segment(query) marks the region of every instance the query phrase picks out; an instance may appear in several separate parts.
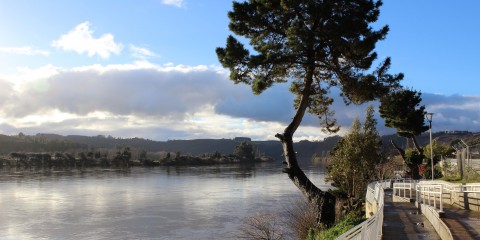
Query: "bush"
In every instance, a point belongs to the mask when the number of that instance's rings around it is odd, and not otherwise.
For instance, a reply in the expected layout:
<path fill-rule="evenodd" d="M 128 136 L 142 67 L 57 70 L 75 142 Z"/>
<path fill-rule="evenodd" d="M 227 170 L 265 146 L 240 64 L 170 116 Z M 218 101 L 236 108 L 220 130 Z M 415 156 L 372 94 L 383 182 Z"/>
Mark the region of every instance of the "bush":
<path fill-rule="evenodd" d="M 365 219 L 359 211 L 355 211 L 347 214 L 342 220 L 338 222 L 332 227 L 328 229 L 322 231 L 318 229 L 310 229 L 308 233 L 307 240 L 333 240 L 350 229 L 354 227 L 364 221 Z"/>
<path fill-rule="evenodd" d="M 316 208 L 304 198 L 300 198 L 292 203 L 285 209 L 287 214 L 286 224 L 288 228 L 296 237 L 296 239 L 304 239 L 307 237 L 309 229 L 315 227 L 317 223 L 317 216 L 316 212 L 317 212 Z"/>
<path fill-rule="evenodd" d="M 249 239 L 254 240 L 258 239 L 267 240 L 280 240 L 284 239 L 285 233 L 283 227 L 280 226 L 280 221 L 277 215 L 273 214 L 265 213 L 258 213 L 254 215 L 245 219 L 242 224 L 235 236 L 236 239 Z"/>

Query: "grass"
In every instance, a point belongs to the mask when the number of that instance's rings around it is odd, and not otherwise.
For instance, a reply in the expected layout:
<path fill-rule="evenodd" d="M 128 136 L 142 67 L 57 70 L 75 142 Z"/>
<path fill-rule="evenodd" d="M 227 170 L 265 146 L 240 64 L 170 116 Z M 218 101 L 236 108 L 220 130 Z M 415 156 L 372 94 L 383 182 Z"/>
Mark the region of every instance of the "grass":
<path fill-rule="evenodd" d="M 355 212 L 351 212 L 346 215 L 342 220 L 338 222 L 332 227 L 328 229 L 324 230 L 314 229 L 310 229 L 308 236 L 307 235 L 307 240 L 331 240 L 335 239 L 342 234 L 352 228 L 364 221 L 365 219 L 360 212 L 356 211 Z"/>
<path fill-rule="evenodd" d="M 479 183 L 480 181 L 480 174 L 476 171 L 472 169 L 465 169 L 463 178 L 459 178 L 461 177 L 458 175 L 450 175 L 442 177 L 441 180 L 442 180 L 453 183 L 463 183 L 461 184 L 470 183 Z"/>

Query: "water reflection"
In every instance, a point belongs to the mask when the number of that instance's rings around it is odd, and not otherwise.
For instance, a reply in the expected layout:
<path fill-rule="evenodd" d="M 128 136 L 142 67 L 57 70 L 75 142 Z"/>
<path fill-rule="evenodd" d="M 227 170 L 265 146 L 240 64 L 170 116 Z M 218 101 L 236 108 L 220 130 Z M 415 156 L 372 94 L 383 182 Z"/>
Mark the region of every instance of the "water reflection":
<path fill-rule="evenodd" d="M 207 167 L 203 166 L 195 166 L 191 167 L 181 166 L 173 166 L 161 167 L 167 174 L 169 176 L 173 174 L 176 176 L 189 175 L 205 174 L 209 174 L 215 177 L 224 177 L 245 178 L 254 177 L 256 168 L 263 168 L 273 164 L 264 163 L 259 164 L 239 164 L 231 165 L 233 164 L 225 165 L 216 165 Z"/>
<path fill-rule="evenodd" d="M 235 165 L 206 167 L 134 168 L 127 172 L 96 169 L 81 172 L 21 173 L 5 173 L 0 176 L 0 234 L 2 239 L 222 239 L 227 238 L 245 216 L 261 211 L 283 211 L 282 201 L 300 196 L 299 191 L 295 188 L 286 175 L 281 173 L 281 166 L 269 164 L 244 166 Z M 312 169 L 307 171 L 307 175 L 314 177 L 318 184 L 327 187 L 323 181 L 323 170 Z"/>

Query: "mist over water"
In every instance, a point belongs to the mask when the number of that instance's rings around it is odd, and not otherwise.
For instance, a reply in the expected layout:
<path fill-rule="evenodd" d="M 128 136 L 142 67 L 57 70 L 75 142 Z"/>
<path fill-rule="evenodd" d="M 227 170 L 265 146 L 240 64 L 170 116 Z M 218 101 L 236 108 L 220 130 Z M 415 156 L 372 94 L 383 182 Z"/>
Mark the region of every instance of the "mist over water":
<path fill-rule="evenodd" d="M 278 164 L 261 164 L 252 166 L 229 165 L 225 166 L 166 168 L 132 168 L 129 172 L 95 169 L 80 173 L 79 171 L 29 174 L 1 173 L 0 180 L 0 239 L 163 239 L 222 239 L 232 237 L 244 217 L 260 212 L 280 212 L 285 210 L 285 205 L 302 196 Z M 306 173 L 319 187 L 328 188 L 324 181 L 324 166 L 308 167 Z"/>

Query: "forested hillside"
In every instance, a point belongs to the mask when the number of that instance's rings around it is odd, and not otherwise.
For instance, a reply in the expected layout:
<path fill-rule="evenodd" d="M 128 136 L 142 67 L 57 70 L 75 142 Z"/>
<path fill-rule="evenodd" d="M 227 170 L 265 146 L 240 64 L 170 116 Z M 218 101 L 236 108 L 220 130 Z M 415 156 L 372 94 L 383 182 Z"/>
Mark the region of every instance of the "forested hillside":
<path fill-rule="evenodd" d="M 0 135 L 0 154 L 8 154 L 12 152 L 70 152 L 89 151 L 93 149 L 118 149 L 126 147 L 151 152 L 180 152 L 183 154 L 200 155 L 217 151 L 222 154 L 231 154 L 239 143 L 246 138 L 230 139 L 206 139 L 184 140 L 155 141 L 141 138 L 117 138 L 99 135 L 94 137 L 73 135 L 65 136 L 53 134 L 37 134 L 32 136 L 21 134 L 13 136 Z M 341 138 L 337 136 L 333 136 L 327 138 L 322 141 L 302 141 L 294 143 L 300 160 L 309 161 L 314 153 L 319 156 L 326 156 L 335 144 Z M 439 142 L 445 144 L 449 144 L 453 141 L 461 139 L 468 143 L 474 144 L 480 142 L 480 133 L 458 132 L 438 132 L 433 134 L 433 138 Z M 281 162 L 282 156 L 281 144 L 275 140 L 270 141 L 252 141 L 260 153 Z M 395 135 L 387 135 L 382 137 L 384 144 L 388 149 L 391 146 L 390 141 L 393 139 L 400 145 L 408 147 L 409 143 Z M 420 145 L 425 145 L 429 143 L 429 134 L 425 133 L 418 137 L 418 141 Z"/>

